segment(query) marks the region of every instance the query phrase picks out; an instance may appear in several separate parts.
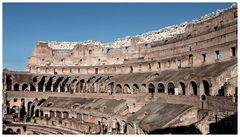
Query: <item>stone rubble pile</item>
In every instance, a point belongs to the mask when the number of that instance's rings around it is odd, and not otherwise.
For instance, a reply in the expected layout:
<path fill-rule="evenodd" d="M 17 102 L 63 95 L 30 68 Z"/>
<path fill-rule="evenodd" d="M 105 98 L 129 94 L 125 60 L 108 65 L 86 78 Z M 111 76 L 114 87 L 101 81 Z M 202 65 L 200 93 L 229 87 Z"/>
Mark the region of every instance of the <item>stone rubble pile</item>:
<path fill-rule="evenodd" d="M 189 22 L 184 22 L 179 25 L 175 25 L 166 27 L 161 29 L 148 32 L 139 35 L 133 36 L 127 36 L 123 38 L 119 38 L 117 39 L 112 43 L 103 43 L 99 41 L 88 40 L 80 42 L 48 42 L 49 47 L 53 49 L 65 49 L 65 50 L 69 49 L 73 49 L 75 45 L 79 44 L 82 45 L 97 45 L 105 47 L 117 48 L 130 46 L 133 45 L 147 44 L 153 42 L 157 41 L 161 41 L 165 39 L 172 38 L 180 34 L 184 34 L 186 31 L 186 26 L 190 24 L 195 24 L 203 22 L 220 15 L 224 11 L 237 6 L 235 2 L 232 6 L 226 9 L 220 10 L 218 10 L 209 14 L 203 16 L 198 19 L 194 20 L 191 21 L 193 22 L 187 23 Z"/>

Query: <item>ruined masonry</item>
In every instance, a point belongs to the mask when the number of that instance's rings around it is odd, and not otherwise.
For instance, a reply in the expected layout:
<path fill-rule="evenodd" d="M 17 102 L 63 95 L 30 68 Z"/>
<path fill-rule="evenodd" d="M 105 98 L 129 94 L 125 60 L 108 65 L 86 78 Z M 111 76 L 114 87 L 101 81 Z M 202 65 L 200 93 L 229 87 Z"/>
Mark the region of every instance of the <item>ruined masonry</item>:
<path fill-rule="evenodd" d="M 211 13 L 191 22 L 187 22 L 134 36 L 129 36 L 117 39 L 112 43 L 103 43 L 99 41 L 68 42 L 42 41 L 37 42 L 27 63 L 25 70 L 20 72 L 3 69 L 3 133 L 18 134 L 216 134 L 220 133 L 231 134 L 237 134 L 237 34 L 237 7 L 234 3 L 231 7 Z"/>

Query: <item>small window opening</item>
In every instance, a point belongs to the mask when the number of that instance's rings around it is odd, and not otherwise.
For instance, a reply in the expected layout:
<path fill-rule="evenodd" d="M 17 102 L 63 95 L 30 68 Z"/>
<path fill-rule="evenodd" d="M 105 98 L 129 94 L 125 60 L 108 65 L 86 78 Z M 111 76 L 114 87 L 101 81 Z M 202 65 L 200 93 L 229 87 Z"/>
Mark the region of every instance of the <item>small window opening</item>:
<path fill-rule="evenodd" d="M 203 63 L 204 62 L 206 62 L 206 54 L 202 54 Z"/>

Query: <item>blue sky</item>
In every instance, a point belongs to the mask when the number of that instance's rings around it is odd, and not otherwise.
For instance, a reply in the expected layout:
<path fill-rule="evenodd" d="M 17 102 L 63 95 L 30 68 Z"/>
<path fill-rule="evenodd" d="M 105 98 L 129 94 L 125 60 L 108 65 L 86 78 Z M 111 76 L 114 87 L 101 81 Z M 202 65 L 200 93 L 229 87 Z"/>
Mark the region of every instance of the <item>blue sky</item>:
<path fill-rule="evenodd" d="M 24 70 L 27 62 L 27 58 L 30 56 L 35 43 L 38 41 L 81 41 L 90 39 L 93 40 L 99 40 L 103 42 L 111 42 L 118 38 L 119 38 L 129 35 L 135 35 L 162 28 L 166 26 L 177 24 L 186 21 L 190 21 L 210 12 L 229 7 L 232 3 L 127 3 L 95 3 L 93 4 L 85 3 L 11 3 L 3 3 L 3 68 L 20 71 Z"/>

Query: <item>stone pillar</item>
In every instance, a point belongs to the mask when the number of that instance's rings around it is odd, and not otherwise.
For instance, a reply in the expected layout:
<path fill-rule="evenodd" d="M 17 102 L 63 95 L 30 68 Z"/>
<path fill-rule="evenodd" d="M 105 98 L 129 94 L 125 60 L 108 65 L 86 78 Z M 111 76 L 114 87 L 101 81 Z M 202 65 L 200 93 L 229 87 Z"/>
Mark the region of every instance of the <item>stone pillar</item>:
<path fill-rule="evenodd" d="M 52 83 L 51 88 L 52 93 L 53 91 L 54 83 L 53 85 Z"/>
<path fill-rule="evenodd" d="M 43 92 L 46 92 L 46 84 L 44 82 L 43 87 Z"/>
<path fill-rule="evenodd" d="M 22 91 L 22 84 L 19 84 L 19 91 Z"/>
<path fill-rule="evenodd" d="M 36 84 L 36 92 L 40 91 L 39 90 L 38 84 Z"/>
<path fill-rule="evenodd" d="M 76 93 L 76 86 L 74 86 L 73 91 L 73 93 Z"/>
<path fill-rule="evenodd" d="M 60 85 L 56 88 L 58 88 L 58 92 L 61 92 L 61 84 L 58 84 Z"/>
<path fill-rule="evenodd" d="M 83 114 L 81 114 L 81 122 L 83 125 Z"/>
<path fill-rule="evenodd" d="M 108 132 L 111 133 L 112 131 L 112 123 L 107 124 L 109 125 L 108 128 Z"/>
<path fill-rule="evenodd" d="M 125 124 L 123 121 L 120 126 L 120 133 L 123 134 L 124 134 L 124 130 Z"/>
<path fill-rule="evenodd" d="M 68 85 L 66 83 L 65 88 L 65 92 L 69 91 L 68 90 Z"/>

